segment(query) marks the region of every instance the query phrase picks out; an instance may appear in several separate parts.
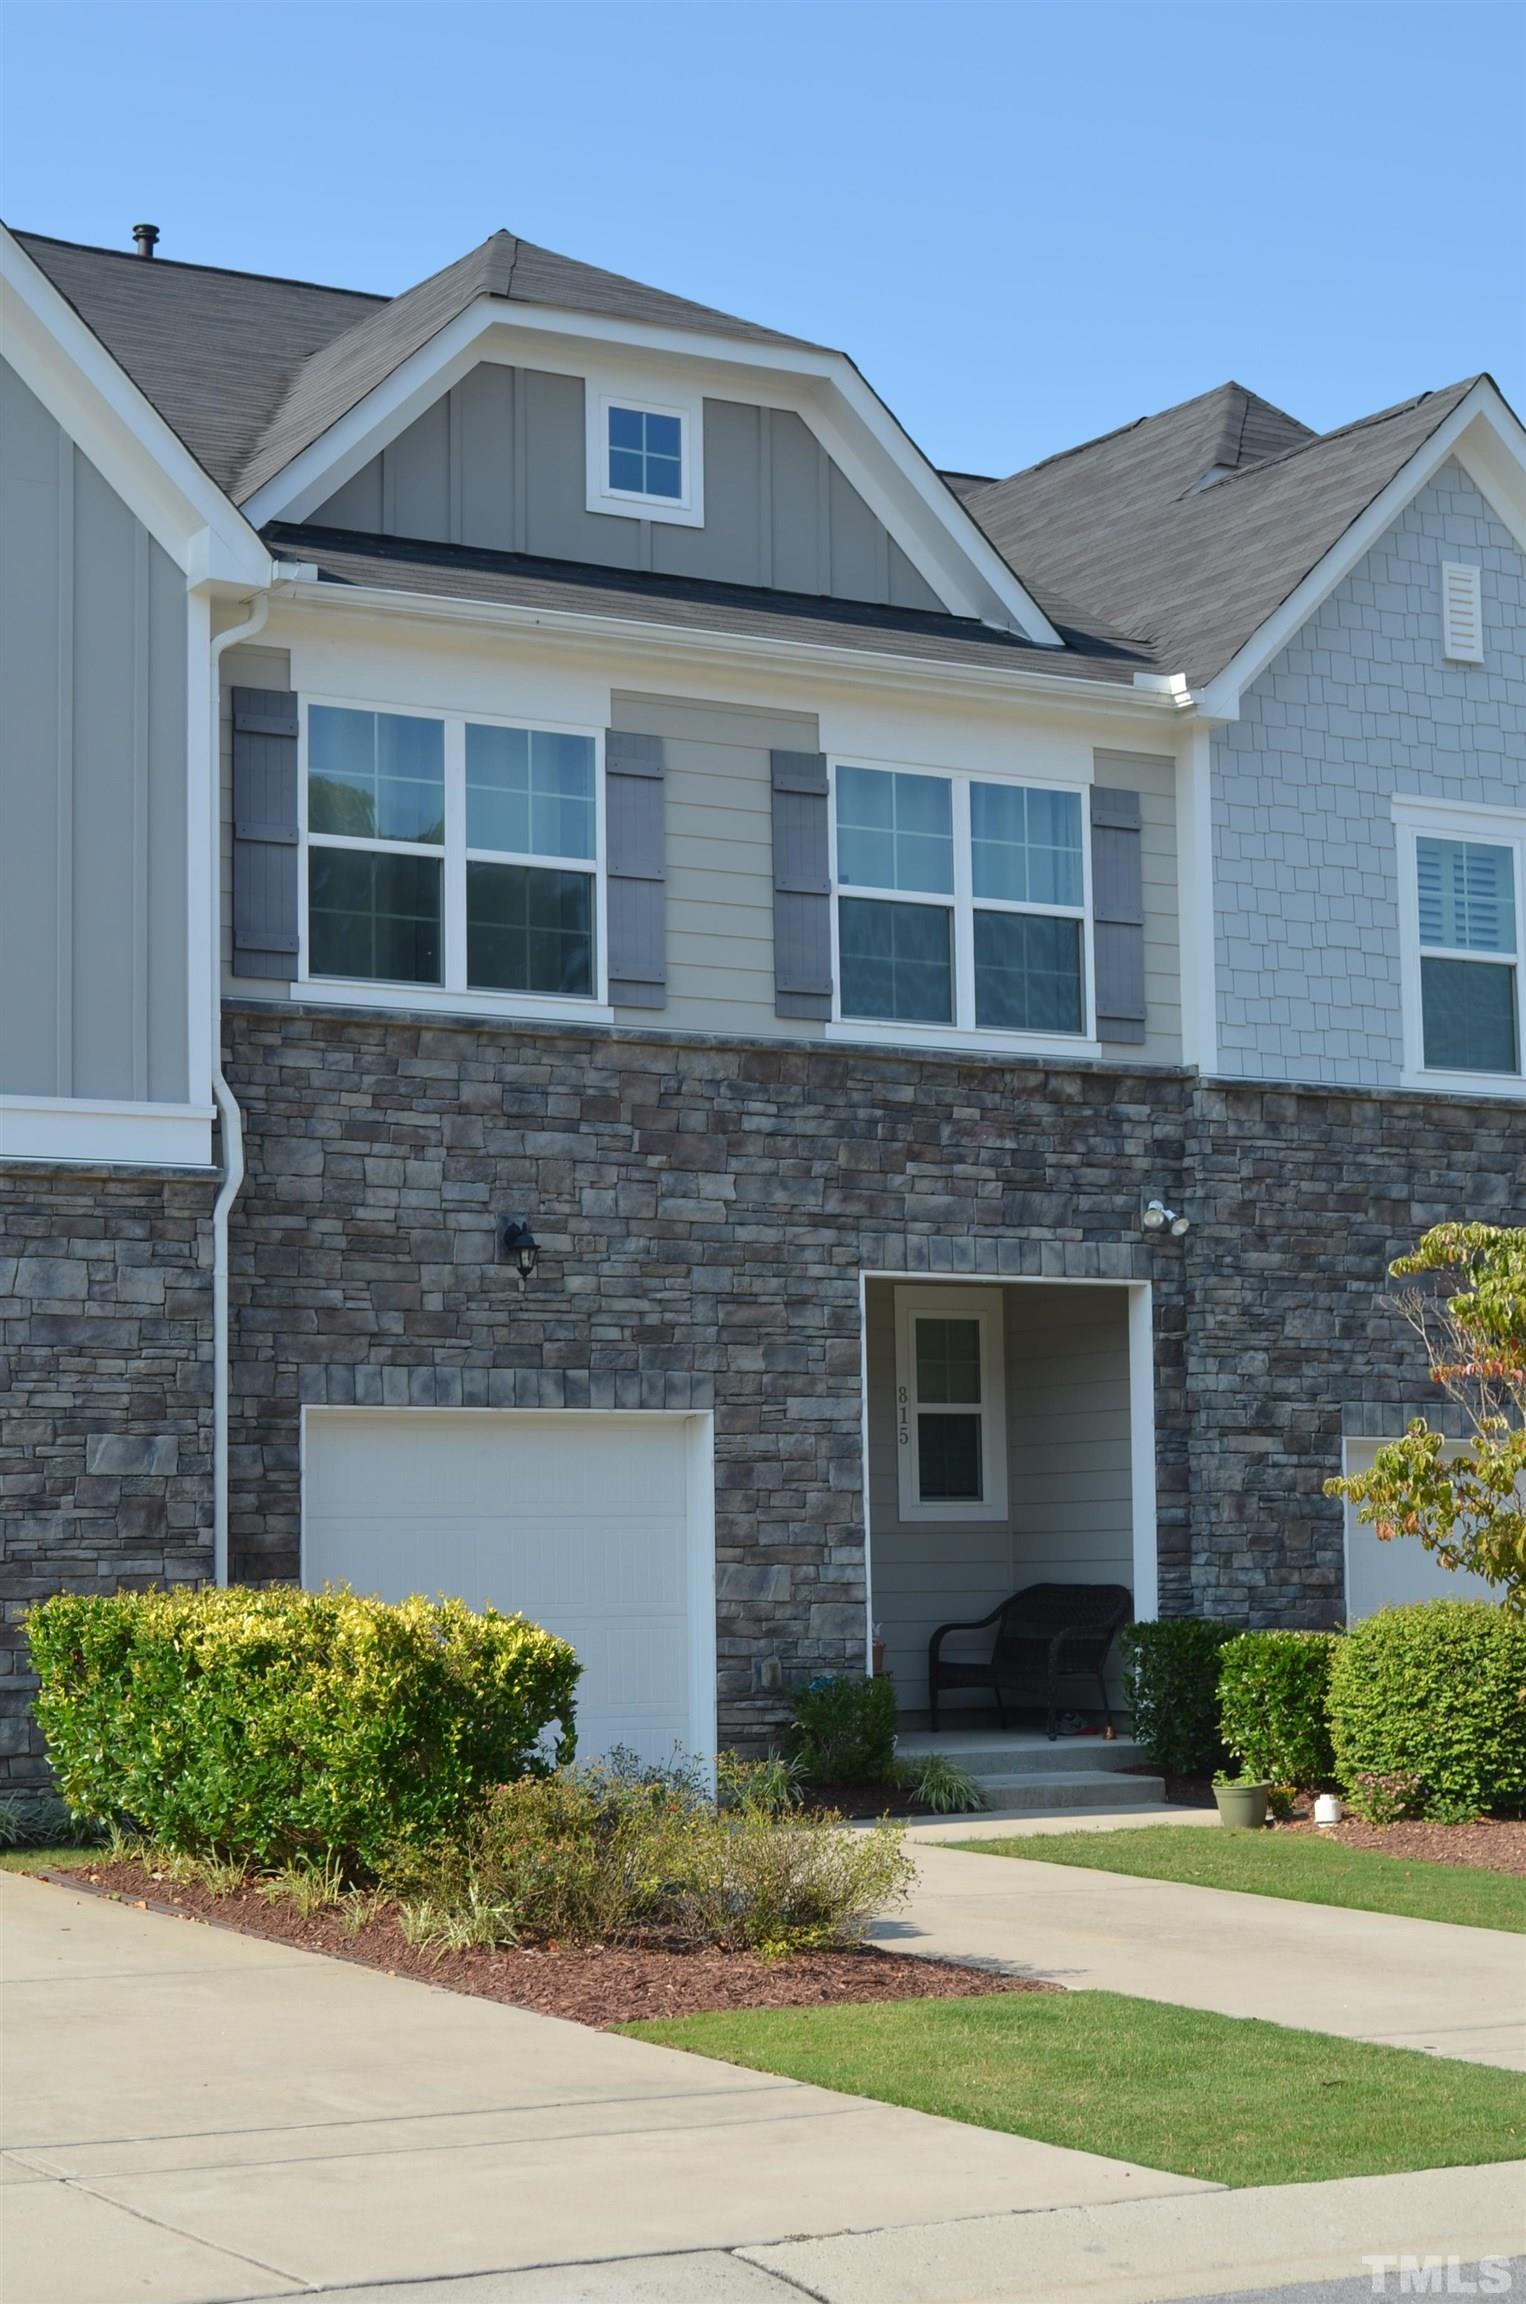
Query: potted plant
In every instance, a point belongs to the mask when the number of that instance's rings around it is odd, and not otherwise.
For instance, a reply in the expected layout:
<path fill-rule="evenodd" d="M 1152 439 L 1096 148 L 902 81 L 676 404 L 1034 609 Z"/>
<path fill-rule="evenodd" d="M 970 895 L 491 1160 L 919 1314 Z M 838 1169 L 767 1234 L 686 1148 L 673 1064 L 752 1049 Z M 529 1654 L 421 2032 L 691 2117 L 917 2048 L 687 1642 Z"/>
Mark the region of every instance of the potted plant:
<path fill-rule="evenodd" d="M 1261 1830 L 1267 1823 L 1271 1787 L 1268 1783 L 1248 1778 L 1232 1778 L 1223 1770 L 1214 1776 L 1213 1789 L 1221 1825 L 1232 1830 Z"/>

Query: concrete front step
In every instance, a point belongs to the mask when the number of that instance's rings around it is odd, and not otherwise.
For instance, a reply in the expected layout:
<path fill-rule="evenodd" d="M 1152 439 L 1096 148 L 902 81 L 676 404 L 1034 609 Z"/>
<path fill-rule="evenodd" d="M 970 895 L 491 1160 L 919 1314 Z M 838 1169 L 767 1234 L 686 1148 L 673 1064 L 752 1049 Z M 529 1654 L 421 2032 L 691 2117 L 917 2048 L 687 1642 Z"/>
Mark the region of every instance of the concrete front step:
<path fill-rule="evenodd" d="M 1073 1810 L 1127 1809 L 1157 1805 L 1165 1801 L 1164 1780 L 1157 1776 L 1120 1774 L 1095 1770 L 1086 1772 L 1045 1772 L 977 1778 L 989 1812 L 1015 1814 Z"/>
<path fill-rule="evenodd" d="M 990 1776 L 1060 1773 L 1076 1775 L 1094 1773 L 1114 1774 L 1143 1764 L 1144 1757 L 1134 1739 L 1060 1738 L 1052 1744 L 1040 1734 L 1028 1732 L 987 1736 L 955 1731 L 942 1736 L 918 1732 L 897 1738 L 897 1758 L 906 1759 L 942 1755 L 982 1782 Z"/>

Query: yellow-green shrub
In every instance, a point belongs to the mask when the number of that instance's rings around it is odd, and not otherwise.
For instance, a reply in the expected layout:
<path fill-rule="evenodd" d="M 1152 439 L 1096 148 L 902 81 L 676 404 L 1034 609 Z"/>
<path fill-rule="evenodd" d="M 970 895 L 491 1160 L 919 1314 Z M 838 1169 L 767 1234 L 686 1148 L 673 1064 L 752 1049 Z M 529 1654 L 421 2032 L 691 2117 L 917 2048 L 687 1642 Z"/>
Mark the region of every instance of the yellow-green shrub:
<path fill-rule="evenodd" d="M 579 1667 L 571 1647 L 521 1618 L 415 1597 L 395 1606 L 331 1587 L 320 1592 L 232 1587 L 53 1597 L 31 1611 L 26 1628 L 41 1687 L 35 1707 L 62 1795 L 75 1813 L 94 1820 L 129 1819 L 161 1846 L 266 1864 L 333 1856 L 349 1870 L 376 1871 L 392 1845 L 448 1831 L 481 1788 L 565 1761 L 573 1751 L 573 1694 Z M 560 1729 L 554 1755 L 543 1755 L 539 1740 L 554 1721 Z"/>

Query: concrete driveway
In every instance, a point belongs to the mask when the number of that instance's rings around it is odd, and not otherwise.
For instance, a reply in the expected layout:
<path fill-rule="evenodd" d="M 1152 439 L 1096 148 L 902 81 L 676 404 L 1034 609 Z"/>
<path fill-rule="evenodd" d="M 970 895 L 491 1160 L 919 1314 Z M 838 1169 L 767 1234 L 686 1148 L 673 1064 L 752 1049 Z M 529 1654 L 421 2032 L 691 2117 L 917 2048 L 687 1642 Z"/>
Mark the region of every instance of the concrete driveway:
<path fill-rule="evenodd" d="M 732 2248 L 814 2234 L 1195 2192 L 1190 2180 L 835 2095 L 9 1875 L 2 1881 L 7 2047 L 4 2096 L 5 2304 L 109 2304 L 131 2296 L 188 2304 L 322 2286 Z"/>
<path fill-rule="evenodd" d="M 1364 2252 L 1507 2253 L 1518 2230 L 1524 2171 L 1500 2167 L 1241 2193 L 756 2075 L 14 1876 L 0 1876 L 7 2042 L 0 2161 L 4 2304 L 220 2304 L 342 2289 L 350 2304 L 784 2304 L 802 2292 L 834 2304 L 1122 2304 L 1361 2271 Z"/>

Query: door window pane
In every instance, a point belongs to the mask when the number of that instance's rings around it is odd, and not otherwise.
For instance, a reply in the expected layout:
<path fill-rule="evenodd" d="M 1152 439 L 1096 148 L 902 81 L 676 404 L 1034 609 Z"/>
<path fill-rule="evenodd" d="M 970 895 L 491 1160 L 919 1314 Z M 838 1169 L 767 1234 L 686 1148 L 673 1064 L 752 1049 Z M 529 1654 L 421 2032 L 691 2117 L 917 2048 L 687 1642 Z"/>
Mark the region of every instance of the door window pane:
<path fill-rule="evenodd" d="M 433 719 L 313 705 L 308 713 L 308 819 L 312 833 L 439 844 L 444 838 L 443 723 Z"/>
<path fill-rule="evenodd" d="M 431 984 L 441 981 L 441 862 L 436 858 L 317 847 L 309 855 L 309 964 L 314 975 Z"/>
<path fill-rule="evenodd" d="M 1427 1067 L 1462 1072 L 1517 1073 L 1520 1068 L 1516 1016 L 1516 970 L 1514 966 L 1421 957 L 1424 1060 Z"/>
<path fill-rule="evenodd" d="M 467 868 L 468 982 L 473 988 L 588 997 L 594 991 L 592 875 L 522 866 L 469 862 Z"/>
<path fill-rule="evenodd" d="M 467 847 L 523 854 L 593 858 L 596 846 L 594 743 L 589 737 L 469 724 L 466 729 Z"/>
<path fill-rule="evenodd" d="M 843 898 L 839 905 L 839 948 L 842 1014 L 858 1018 L 948 1024 L 953 1018 L 953 978 L 951 952 L 952 912 L 941 906 Z"/>
<path fill-rule="evenodd" d="M 951 894 L 954 886 L 951 786 L 947 778 L 845 767 L 837 771 L 837 876 L 843 885 Z"/>
<path fill-rule="evenodd" d="M 979 1502 L 983 1493 L 982 1470 L 981 1417 L 977 1414 L 935 1414 L 918 1416 L 918 1495 L 922 1502 Z"/>
<path fill-rule="evenodd" d="M 1076 793 L 1037 791 L 1022 787 L 974 783 L 970 788 L 973 888 L 975 898 L 1081 907 L 1084 891 L 1080 799 Z"/>
<path fill-rule="evenodd" d="M 988 1030 L 1033 1031 L 1079 1034 L 1085 1026 L 1082 987 L 1082 924 L 1078 920 L 1031 914 L 976 911 L 974 923 L 977 1026 Z"/>
<path fill-rule="evenodd" d="M 919 1405 L 938 1403 L 972 1404 L 981 1402 L 980 1321 L 973 1319 L 918 1318 L 915 1323 L 916 1347 L 916 1394 Z"/>
<path fill-rule="evenodd" d="M 1416 843 L 1420 939 L 1422 946 L 1502 953 L 1516 952 L 1513 851 L 1500 845 L 1420 837 Z"/>

